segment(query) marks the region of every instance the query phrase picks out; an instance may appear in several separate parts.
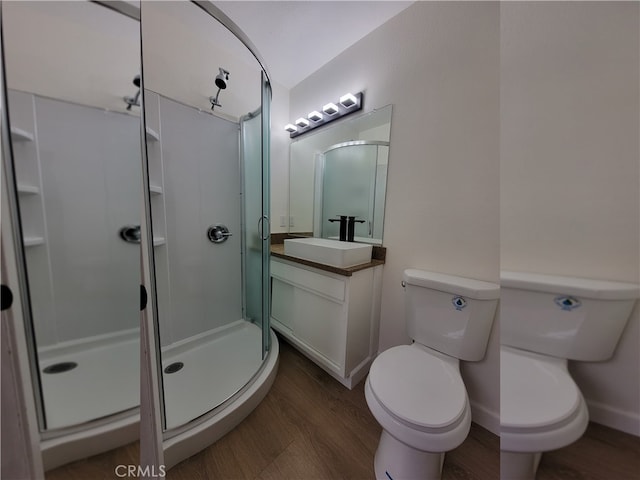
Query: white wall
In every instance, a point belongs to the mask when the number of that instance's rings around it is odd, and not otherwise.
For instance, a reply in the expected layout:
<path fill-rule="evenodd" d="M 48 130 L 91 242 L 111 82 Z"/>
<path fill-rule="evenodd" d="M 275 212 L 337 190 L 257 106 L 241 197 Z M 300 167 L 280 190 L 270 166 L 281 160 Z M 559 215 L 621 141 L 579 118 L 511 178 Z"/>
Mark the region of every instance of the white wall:
<path fill-rule="evenodd" d="M 499 12 L 497 3 L 439 3 L 417 2 L 344 52 L 291 90 L 289 118 L 296 118 L 347 92 L 364 91 L 367 110 L 393 103 L 384 242 L 388 250 L 384 269 L 380 337 L 380 351 L 409 341 L 404 328 L 404 310 L 401 280 L 403 270 L 412 267 L 497 282 L 499 277 L 499 112 L 498 108 Z M 497 337 L 494 332 L 490 345 L 493 350 L 483 362 L 463 366 L 463 372 L 474 407 L 474 419 L 497 432 L 499 405 L 499 377 L 497 357 Z M 274 124 L 274 130 L 284 127 Z"/>
<path fill-rule="evenodd" d="M 284 130 L 283 126 L 290 122 L 289 117 L 289 91 L 277 83 L 272 81 L 273 93 L 271 115 L 271 187 L 271 209 L 270 221 L 272 233 L 288 232 L 289 188 L 289 134 Z M 285 221 L 281 223 L 281 217 L 285 217 Z"/>
<path fill-rule="evenodd" d="M 219 99 L 221 106 L 215 108 L 214 113 L 236 119 L 260 107 L 261 95 L 261 67 L 245 46 L 215 19 L 190 2 L 141 2 L 142 41 L 145 88 L 194 107 L 208 111 L 212 110 L 209 97 L 216 95 L 217 91 L 214 81 L 221 67 L 230 72 L 228 86 L 220 92 Z"/>
<path fill-rule="evenodd" d="M 501 178 L 501 267 L 505 269 L 634 282 L 638 283 L 640 275 L 639 26 L 640 5 L 635 2 L 507 3 L 501 4 Z M 637 307 L 612 361 L 596 364 L 574 363 L 571 369 L 589 404 L 592 419 L 640 435 L 640 399 L 638 309 Z"/>
<path fill-rule="evenodd" d="M 99 5 L 88 2 L 30 2 L 4 1 L 3 14 L 7 83 L 9 88 L 117 111 L 125 111 L 127 106 L 122 97 L 134 95 L 137 89 L 133 84 L 133 77 L 140 72 L 140 44 L 139 25 L 137 21 Z M 130 113 L 139 115 L 139 107 L 134 107 Z"/>

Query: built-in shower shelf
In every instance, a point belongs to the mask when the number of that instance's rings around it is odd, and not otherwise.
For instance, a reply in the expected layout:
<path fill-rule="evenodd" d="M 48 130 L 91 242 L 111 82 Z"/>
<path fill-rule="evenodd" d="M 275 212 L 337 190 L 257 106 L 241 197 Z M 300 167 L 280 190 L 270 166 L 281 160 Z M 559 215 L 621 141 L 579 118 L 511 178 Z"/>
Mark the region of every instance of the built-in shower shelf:
<path fill-rule="evenodd" d="M 34 246 L 43 245 L 44 243 L 44 238 L 42 237 L 30 236 L 23 238 L 23 243 L 25 247 L 30 247 Z"/>
<path fill-rule="evenodd" d="M 153 241 L 153 245 L 156 246 L 160 246 L 165 244 L 166 243 L 166 239 L 163 237 L 154 237 Z"/>
<path fill-rule="evenodd" d="M 35 137 L 33 133 L 24 130 L 16 127 L 11 127 L 10 132 L 11 130 L 11 138 L 16 141 L 33 141 Z"/>
<path fill-rule="evenodd" d="M 157 185 L 150 184 L 149 189 L 152 194 L 154 194 L 158 195 L 163 193 L 163 190 L 161 186 Z"/>
<path fill-rule="evenodd" d="M 146 127 L 146 136 L 148 140 L 155 141 L 159 141 L 160 138 L 158 133 L 154 130 L 149 127 Z"/>
<path fill-rule="evenodd" d="M 40 191 L 38 187 L 36 186 L 25 184 L 18 184 L 17 187 L 18 192 L 22 194 L 39 194 Z"/>

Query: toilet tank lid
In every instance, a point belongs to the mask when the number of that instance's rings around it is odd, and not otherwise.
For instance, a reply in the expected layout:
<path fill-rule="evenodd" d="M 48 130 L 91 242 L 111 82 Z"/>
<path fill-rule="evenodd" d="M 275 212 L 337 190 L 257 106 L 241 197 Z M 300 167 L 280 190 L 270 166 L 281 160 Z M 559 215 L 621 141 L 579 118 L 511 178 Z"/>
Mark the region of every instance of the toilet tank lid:
<path fill-rule="evenodd" d="M 436 290 L 479 300 L 491 300 L 499 298 L 500 286 L 494 283 L 473 279 L 451 275 L 414 269 L 408 269 L 404 271 L 403 279 L 408 284 Z"/>
<path fill-rule="evenodd" d="M 573 295 L 584 298 L 608 300 L 632 300 L 640 297 L 640 285 L 632 283 L 619 282 L 551 275 L 523 272 L 501 271 L 501 287 L 567 295 Z"/>

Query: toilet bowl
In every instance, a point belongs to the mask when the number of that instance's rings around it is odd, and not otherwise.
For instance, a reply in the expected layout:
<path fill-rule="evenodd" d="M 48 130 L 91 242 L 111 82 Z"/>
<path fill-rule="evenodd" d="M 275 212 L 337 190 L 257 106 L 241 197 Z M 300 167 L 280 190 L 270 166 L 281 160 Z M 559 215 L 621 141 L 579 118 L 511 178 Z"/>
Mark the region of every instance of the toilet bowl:
<path fill-rule="evenodd" d="M 370 410 L 383 429 L 374 460 L 375 473 L 377 480 L 440 480 L 446 452 L 458 447 L 468 435 L 471 423 L 471 413 L 467 393 L 459 369 L 459 359 L 474 361 L 483 358 L 495 311 L 499 290 L 498 286 L 487 282 L 416 270 L 405 270 L 403 278 L 407 318 L 407 331 L 414 341 L 411 345 L 400 345 L 382 352 L 372 363 L 365 385 L 365 397 Z"/>
<path fill-rule="evenodd" d="M 373 364 L 365 385 L 365 396 L 371 412 L 383 428 L 384 432 L 376 454 L 375 463 L 376 478 L 381 479 L 439 478 L 444 458 L 444 453 L 460 445 L 469 433 L 471 416 L 466 390 L 459 372 L 458 360 L 417 344 L 394 347 L 382 353 Z"/>
<path fill-rule="evenodd" d="M 588 411 L 583 396 L 568 371 L 568 361 L 605 361 L 611 357 L 640 292 L 640 287 L 636 284 L 531 273 L 502 271 L 501 276 L 501 467 L 501 480 L 533 480 L 543 452 L 565 447 L 579 439 L 588 426 Z"/>
<path fill-rule="evenodd" d="M 587 406 L 580 391 L 568 372 L 566 360 L 501 346 L 501 479 L 506 480 L 531 480 L 535 478 L 535 473 L 543 452 L 553 450 L 567 446 L 579 439 L 586 429 L 589 421 Z"/>

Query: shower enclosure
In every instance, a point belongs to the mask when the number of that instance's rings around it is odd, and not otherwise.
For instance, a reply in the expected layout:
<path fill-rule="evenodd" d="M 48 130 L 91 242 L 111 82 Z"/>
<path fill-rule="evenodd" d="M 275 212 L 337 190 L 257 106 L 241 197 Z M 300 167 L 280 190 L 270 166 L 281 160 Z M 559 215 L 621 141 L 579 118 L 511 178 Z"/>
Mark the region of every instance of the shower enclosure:
<path fill-rule="evenodd" d="M 269 306 L 269 110 L 271 93 L 266 72 L 240 31 L 209 2 L 143 2 L 141 8 L 142 25 L 144 125 L 146 134 L 145 181 L 146 228 L 143 233 L 143 258 L 148 272 L 145 283 L 149 296 L 143 339 L 146 356 L 143 383 L 149 387 L 149 401 L 141 409 L 157 412 L 156 421 L 144 426 L 163 448 L 147 456 L 147 445 L 142 445 L 141 464 L 170 466 L 210 444 L 232 428 L 254 408 L 267 391 L 276 373 L 277 342 L 270 332 L 268 320 Z"/>
<path fill-rule="evenodd" d="M 140 70 L 138 9 L 130 5 L 121 12 L 91 2 L 2 2 L 3 66 L 7 78 L 2 103 L 8 111 L 8 134 L 4 135 L 3 176 L 6 176 L 14 242 L 21 286 L 22 307 L 39 434 L 45 470 L 137 439 L 139 395 L 139 243 L 128 241 L 119 232 L 140 225 L 141 170 L 140 107 L 129 110 L 123 97 L 134 89 L 131 81 Z M 100 442 L 90 440 L 100 435 Z"/>
<path fill-rule="evenodd" d="M 321 225 L 321 237 L 339 239 L 339 223 L 330 221 L 337 215 L 355 216 L 355 241 L 381 244 L 385 199 L 389 141 L 357 140 L 334 145 L 325 150 L 318 163 L 321 173 L 317 177 L 320 183 L 316 190 L 320 196 L 317 202 L 321 207 L 319 221 Z"/>

